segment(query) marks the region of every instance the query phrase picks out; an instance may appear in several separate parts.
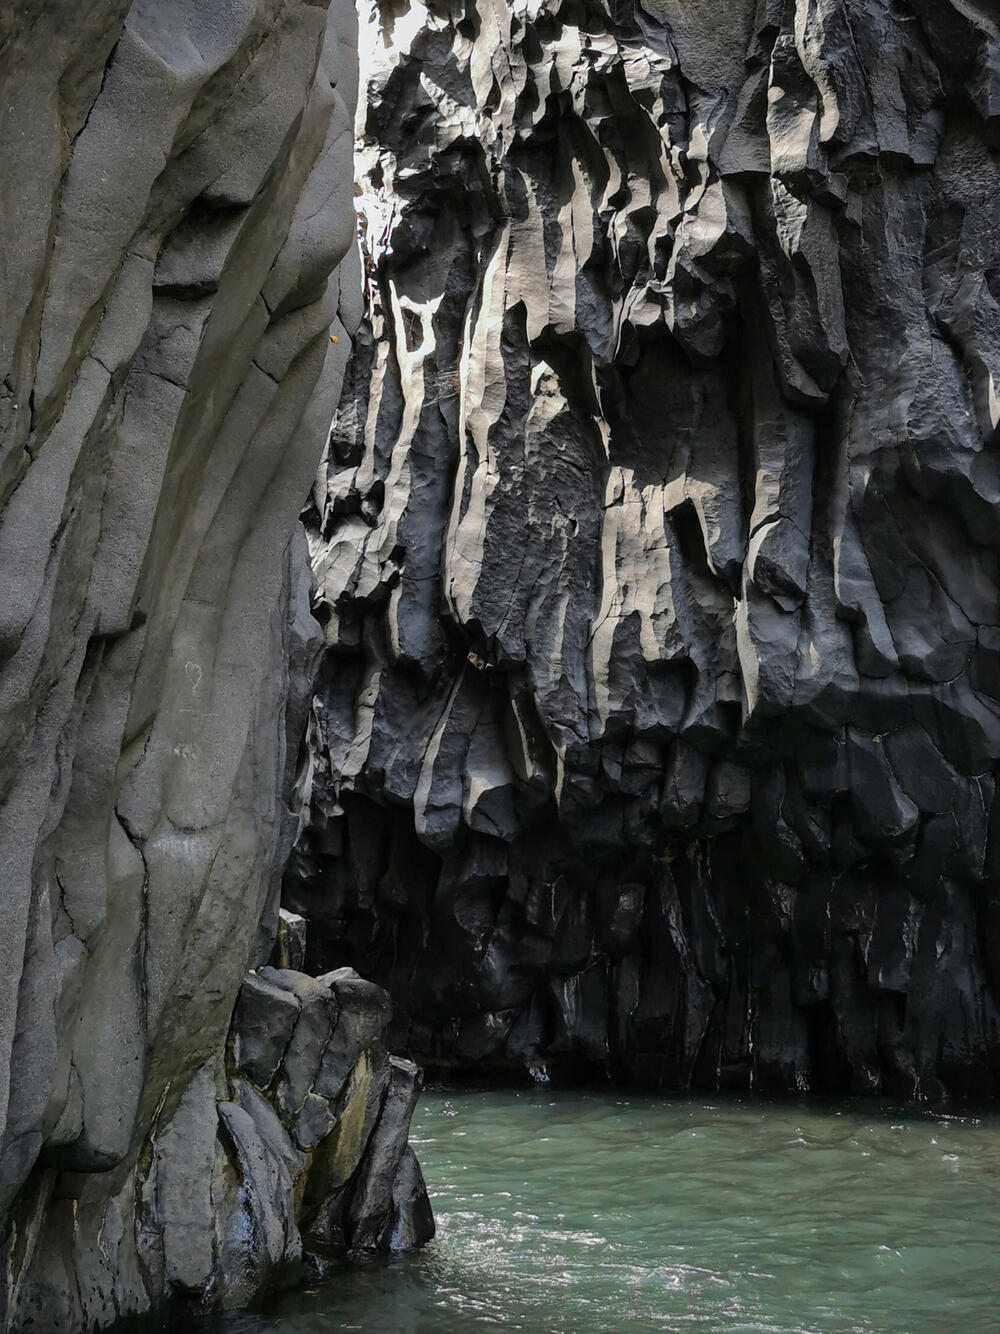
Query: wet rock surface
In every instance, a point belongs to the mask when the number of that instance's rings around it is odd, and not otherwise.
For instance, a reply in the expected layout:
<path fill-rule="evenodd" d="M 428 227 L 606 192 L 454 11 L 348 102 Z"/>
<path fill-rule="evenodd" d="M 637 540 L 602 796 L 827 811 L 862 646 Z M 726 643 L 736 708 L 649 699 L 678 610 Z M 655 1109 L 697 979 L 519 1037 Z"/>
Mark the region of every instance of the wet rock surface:
<path fill-rule="evenodd" d="M 312 1154 L 337 1127 L 339 1084 L 378 1056 L 384 1007 L 355 1012 L 339 991 L 276 972 L 253 1000 L 296 1007 L 288 1051 L 269 1052 L 256 1032 L 253 1069 L 243 1077 L 223 1059 L 235 1001 L 248 967 L 267 963 L 278 924 L 278 885 L 297 822 L 289 803 L 319 637 L 309 612 L 305 544 L 296 525 L 336 402 L 361 300 L 350 183 L 357 76 L 355 12 L 340 0 L 99 0 L 0 5 L 0 533 L 0 855 L 0 1329 L 50 1333 L 102 1326 L 172 1294 L 238 1305 L 302 1250 L 296 1188 Z M 310 1083 L 316 1035 L 327 1031 L 338 1054 L 322 1090 Z M 252 1085 L 272 1055 L 278 1095 L 274 1108 Z M 295 923 L 282 921 L 285 963 L 302 956 Z M 296 1130 L 310 1098 L 310 1144 Z M 313 1196 L 328 1198 L 319 1173 L 308 1172 Z"/>
<path fill-rule="evenodd" d="M 360 164 L 368 303 L 308 521 L 326 643 L 302 783 L 312 804 L 284 889 L 285 906 L 310 918 L 312 969 L 351 964 L 392 992 L 396 1048 L 454 1069 L 567 1063 L 653 1084 L 879 1091 L 910 1097 L 996 1093 L 1000 1067 L 998 841 L 998 453 L 1000 32 L 990 6 L 947 0 L 729 0 L 725 3 L 476 0 L 373 11 L 361 61 L 367 107 Z"/>

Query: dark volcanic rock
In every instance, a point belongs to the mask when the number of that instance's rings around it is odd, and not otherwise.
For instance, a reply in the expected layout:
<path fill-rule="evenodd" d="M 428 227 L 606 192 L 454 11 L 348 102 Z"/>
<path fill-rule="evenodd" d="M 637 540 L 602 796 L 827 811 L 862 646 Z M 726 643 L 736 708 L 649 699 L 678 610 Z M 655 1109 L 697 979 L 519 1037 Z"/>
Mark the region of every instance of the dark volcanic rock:
<path fill-rule="evenodd" d="M 386 8 L 362 55 L 368 102 L 361 159 L 368 302 L 310 519 L 327 650 L 311 723 L 310 818 L 286 882 L 286 904 L 311 918 L 315 970 L 350 963 L 388 988 L 396 1004 L 395 1042 L 419 1057 L 468 1067 L 567 1060 L 653 1083 L 890 1091 L 907 1096 L 1000 1092 L 1000 938 L 996 782 L 1000 748 L 998 377 L 1000 373 L 1000 34 L 990 6 L 955 0 L 634 0 Z"/>
<path fill-rule="evenodd" d="M 296 527 L 337 399 L 361 300 L 350 182 L 357 77 L 354 12 L 336 0 L 23 0 L 0 5 L 0 548 L 0 884 L 0 1329 L 51 1334 L 103 1325 L 173 1293 L 236 1304 L 301 1251 L 291 1197 L 297 1151 L 268 1103 L 243 1096 L 223 1058 L 234 1004 L 248 966 L 268 960 L 277 924 L 279 879 L 296 826 L 290 802 L 318 637 L 309 613 L 305 545 Z M 257 994 L 249 1077 L 307 1091 L 311 1066 L 263 1040 L 274 1006 L 260 1018 Z M 356 1051 L 349 1015 L 333 1028 Z"/>
<path fill-rule="evenodd" d="M 434 1233 L 419 1167 L 407 1143 L 408 1128 L 422 1085 L 422 1072 L 411 1062 L 391 1057 L 389 1079 L 377 1122 L 373 1128 L 346 1217 L 345 1237 L 353 1253 L 403 1249 L 430 1239 Z M 426 1231 L 421 1232 L 421 1219 L 430 1221 Z"/>

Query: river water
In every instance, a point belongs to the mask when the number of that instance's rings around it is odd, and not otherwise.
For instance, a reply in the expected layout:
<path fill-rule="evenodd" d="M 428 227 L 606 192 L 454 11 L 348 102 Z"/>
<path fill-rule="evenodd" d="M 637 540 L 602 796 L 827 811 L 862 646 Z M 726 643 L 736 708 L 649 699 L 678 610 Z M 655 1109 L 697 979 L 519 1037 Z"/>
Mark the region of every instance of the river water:
<path fill-rule="evenodd" d="M 432 1194 L 439 1236 L 419 1254 L 348 1269 L 313 1290 L 288 1296 L 266 1316 L 242 1317 L 226 1325 L 231 1334 L 461 1334 L 493 1330 L 548 1334 L 688 1334 L 992 1334 L 1000 1329 L 1000 1119 L 931 1115 L 846 1105 L 838 1107 L 537 1090 L 522 1092 L 425 1092 L 415 1118 L 413 1137 Z"/>

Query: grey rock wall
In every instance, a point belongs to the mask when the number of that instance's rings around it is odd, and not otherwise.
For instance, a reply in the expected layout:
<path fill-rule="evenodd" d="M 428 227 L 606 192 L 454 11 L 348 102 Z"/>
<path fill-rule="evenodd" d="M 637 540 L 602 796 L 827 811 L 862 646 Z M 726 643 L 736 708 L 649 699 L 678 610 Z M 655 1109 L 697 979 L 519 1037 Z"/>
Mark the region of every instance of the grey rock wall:
<path fill-rule="evenodd" d="M 361 308 L 351 191 L 352 125 L 357 83 L 355 12 L 344 0 L 33 0 L 0 6 L 0 889 L 0 1328 L 52 1332 L 102 1325 L 174 1292 L 238 1302 L 295 1252 L 298 1223 L 283 1205 L 294 1169 L 280 1160 L 288 1134 L 223 1059 L 233 1008 L 248 965 L 266 963 L 276 927 L 278 879 L 296 828 L 289 804 L 316 646 L 297 516 L 313 478 Z M 259 1226 L 267 1256 L 240 1277 L 241 1247 Z M 184 1175 L 187 1151 L 214 1171 L 212 1186 Z"/>
<path fill-rule="evenodd" d="M 309 522 L 328 650 L 311 723 L 310 816 L 285 887 L 288 904 L 311 917 L 314 967 L 350 963 L 388 987 L 398 1007 L 393 1041 L 444 1066 L 572 1064 L 654 1083 L 882 1091 L 913 1097 L 1000 1092 L 1000 886 L 998 880 L 1000 424 L 1000 29 L 994 7 L 978 0 L 477 0 L 412 2 L 372 11 L 362 65 L 367 99 L 360 172 L 367 245 L 367 307 Z"/>

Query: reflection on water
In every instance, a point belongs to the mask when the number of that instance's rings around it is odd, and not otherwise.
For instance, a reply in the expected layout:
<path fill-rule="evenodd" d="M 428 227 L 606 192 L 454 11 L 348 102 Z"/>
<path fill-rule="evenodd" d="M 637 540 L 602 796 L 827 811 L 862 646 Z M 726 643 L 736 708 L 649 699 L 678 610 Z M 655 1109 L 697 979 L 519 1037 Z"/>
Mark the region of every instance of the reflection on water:
<path fill-rule="evenodd" d="M 414 1140 L 430 1187 L 439 1235 L 422 1253 L 370 1266 L 349 1268 L 315 1290 L 286 1297 L 269 1315 L 237 1318 L 224 1325 L 228 1334 L 325 1334 L 341 1330 L 372 1334 L 453 1334 L 500 1329 L 540 1334 L 701 1331 L 705 1334 L 869 1334 L 982 1334 L 1000 1330 L 1000 1118 L 952 1118 L 877 1110 L 561 1092 L 545 1088 L 529 1092 L 425 1093 L 414 1123 Z"/>

